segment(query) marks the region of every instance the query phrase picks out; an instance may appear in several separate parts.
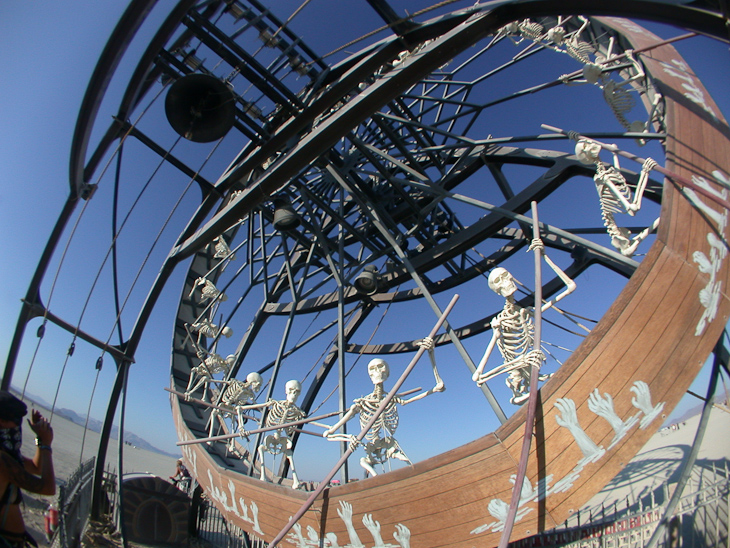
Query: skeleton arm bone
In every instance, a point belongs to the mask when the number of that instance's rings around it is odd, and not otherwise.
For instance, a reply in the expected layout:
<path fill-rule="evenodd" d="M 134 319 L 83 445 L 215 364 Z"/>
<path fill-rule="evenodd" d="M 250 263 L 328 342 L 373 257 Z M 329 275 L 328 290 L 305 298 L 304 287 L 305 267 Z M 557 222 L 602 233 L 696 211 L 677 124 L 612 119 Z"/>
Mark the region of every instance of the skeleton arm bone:
<path fill-rule="evenodd" d="M 472 381 L 479 383 L 481 377 L 485 366 L 496 344 L 498 338 L 501 337 L 501 332 L 497 318 L 493 318 L 491 323 L 492 329 L 492 337 L 478 366 L 472 376 Z"/>
<path fill-rule="evenodd" d="M 434 391 L 441 391 L 445 390 L 445 385 L 439 374 L 437 367 L 435 356 L 434 346 L 434 342 L 432 338 L 427 336 L 427 337 L 420 341 L 419 341 L 418 345 L 428 351 L 429 357 L 431 363 L 434 376 L 436 382 L 436 386 L 434 387 Z"/>
<path fill-rule="evenodd" d="M 333 426 L 327 429 L 322 435 L 327 438 L 333 438 L 333 437 L 338 429 L 347 422 L 360 412 L 360 408 L 359 404 L 355 403 L 350 408 L 340 420 Z M 340 439 L 339 441 L 344 441 Z"/>
<path fill-rule="evenodd" d="M 541 254 L 545 261 L 563 282 L 566 286 L 565 290 L 553 298 L 544 303 L 541 308 L 543 312 L 550 308 L 575 290 L 577 286 L 575 282 L 565 274 L 563 270 L 558 267 L 543 251 Z M 531 245 L 529 249 L 533 250 L 533 245 Z"/>

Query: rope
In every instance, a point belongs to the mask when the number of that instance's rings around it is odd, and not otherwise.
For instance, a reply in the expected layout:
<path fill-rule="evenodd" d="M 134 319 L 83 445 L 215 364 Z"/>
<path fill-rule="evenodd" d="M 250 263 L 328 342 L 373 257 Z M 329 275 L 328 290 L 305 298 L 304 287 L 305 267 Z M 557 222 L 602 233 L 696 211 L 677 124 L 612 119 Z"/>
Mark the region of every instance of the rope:
<path fill-rule="evenodd" d="M 374 328 L 370 336 L 365 345 L 362 345 L 360 351 L 350 367 L 345 374 L 345 378 L 347 378 L 359 361 L 363 354 L 365 346 L 369 345 L 369 344 L 379 329 L 386 316 L 393 301 L 391 300 L 386 307 L 380 319 Z M 317 412 L 334 394 L 339 387 L 335 387 L 322 401 L 314 410 L 310 411 L 310 414 Z"/>
<path fill-rule="evenodd" d="M 415 17 L 419 16 L 428 12 L 463 0 L 445 0 L 432 6 L 415 12 L 407 17 L 401 18 L 391 23 L 378 28 L 362 36 L 351 41 L 323 56 L 319 59 L 325 59 L 347 48 L 372 36 L 399 24 L 410 21 Z"/>

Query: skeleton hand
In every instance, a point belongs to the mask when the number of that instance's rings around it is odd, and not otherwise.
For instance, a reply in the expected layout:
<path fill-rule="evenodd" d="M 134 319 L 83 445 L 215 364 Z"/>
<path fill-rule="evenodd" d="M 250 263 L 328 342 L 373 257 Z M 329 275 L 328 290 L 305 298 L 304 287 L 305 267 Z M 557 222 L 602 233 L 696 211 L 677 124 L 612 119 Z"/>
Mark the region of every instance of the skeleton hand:
<path fill-rule="evenodd" d="M 612 398 L 607 392 L 604 398 L 601 397 L 597 388 L 589 395 L 588 404 L 588 408 L 594 413 L 600 416 L 606 417 L 615 415 L 615 413 Z"/>
<path fill-rule="evenodd" d="M 410 548 L 410 531 L 407 527 L 402 524 L 398 523 L 396 526 L 396 530 L 393 535 L 395 540 L 400 544 L 401 548 Z"/>
<path fill-rule="evenodd" d="M 532 240 L 530 245 L 528 249 L 528 251 L 532 251 L 537 249 L 539 250 L 541 255 L 544 254 L 544 246 L 543 241 L 538 237 Z"/>
<path fill-rule="evenodd" d="M 630 391 L 635 393 L 636 397 L 632 399 L 632 405 L 647 414 L 651 413 L 653 409 L 649 387 L 644 381 L 636 381 L 630 389 Z"/>
<path fill-rule="evenodd" d="M 559 426 L 566 427 L 571 429 L 579 425 L 575 403 L 573 400 L 565 398 L 559 398 L 554 405 L 559 409 L 561 414 L 556 416 L 556 421 Z"/>
<path fill-rule="evenodd" d="M 353 513 L 351 504 L 345 501 L 340 501 L 340 508 L 336 511 L 345 524 L 352 524 L 352 517 Z"/>
<path fill-rule="evenodd" d="M 657 166 L 657 162 L 655 161 L 651 158 L 647 158 L 644 162 L 641 169 L 643 173 L 644 172 L 647 173 L 652 170 Z"/>
<path fill-rule="evenodd" d="M 434 347 L 434 342 L 432 338 L 427 336 L 416 344 L 427 351 L 432 351 Z"/>
<path fill-rule="evenodd" d="M 379 522 L 373 519 L 371 514 L 365 514 L 362 519 L 362 521 L 365 526 L 369 531 L 373 537 L 374 543 L 374 548 L 384 547 L 384 545 L 380 531 L 381 527 Z"/>

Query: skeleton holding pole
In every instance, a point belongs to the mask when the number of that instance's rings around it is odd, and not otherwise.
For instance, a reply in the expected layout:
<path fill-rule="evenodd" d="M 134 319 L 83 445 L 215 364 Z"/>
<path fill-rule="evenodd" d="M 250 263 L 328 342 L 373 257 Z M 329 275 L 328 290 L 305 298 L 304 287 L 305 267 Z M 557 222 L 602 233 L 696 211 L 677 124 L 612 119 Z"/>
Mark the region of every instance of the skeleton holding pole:
<path fill-rule="evenodd" d="M 295 468 L 293 458 L 292 442 L 291 437 L 295 430 L 296 426 L 286 424 L 301 421 L 307 414 L 295 404 L 301 392 L 301 384 L 296 380 L 290 380 L 285 384 L 286 400 L 269 400 L 264 403 L 245 406 L 241 406 L 240 410 L 269 408 L 263 426 L 267 427 L 283 425 L 264 437 L 263 442 L 258 448 L 258 458 L 260 462 L 260 480 L 266 481 L 264 461 L 264 452 L 274 455 L 282 454 L 288 460 L 292 473 L 292 488 L 297 489 L 300 484 Z M 240 430 L 242 436 L 247 437 L 248 433 L 244 430 Z"/>
<path fill-rule="evenodd" d="M 520 306 L 515 300 L 514 295 L 518 289 L 515 280 L 507 269 L 499 267 L 492 270 L 488 279 L 489 288 L 505 299 L 504 307 L 491 321 L 492 337 L 472 379 L 479 385 L 500 374 L 507 373 L 506 383 L 513 393 L 510 403 L 521 405 L 529 397 L 530 379 L 530 370 L 533 364 L 539 367 L 546 358 L 540 349 L 533 349 L 534 334 L 533 313 L 531 309 Z M 545 261 L 565 284 L 567 289 L 542 305 L 541 311 L 545 311 L 574 291 L 577 285 L 544 253 L 544 244 L 540 238 L 534 238 L 528 250 L 543 249 L 541 254 Z M 485 366 L 495 346 L 499 349 L 503 360 L 503 364 L 484 373 Z M 550 376 L 540 375 L 537 380 L 544 380 Z"/>
<path fill-rule="evenodd" d="M 229 355 L 225 359 L 216 353 L 200 349 L 197 353 L 198 358 L 202 361 L 191 369 L 189 380 L 185 393 L 185 398 L 188 402 L 193 394 L 198 388 L 203 387 L 203 393 L 202 400 L 207 402 L 207 386 L 212 382 L 219 382 L 223 383 L 225 381 L 215 381 L 212 376 L 222 372 L 225 378 L 236 360 L 236 355 Z"/>
<path fill-rule="evenodd" d="M 642 199 L 648 183 L 650 171 L 655 169 L 661 173 L 676 180 L 678 177 L 660 166 L 651 158 L 642 159 L 620 149 L 616 145 L 603 143 L 582 136 L 574 131 L 567 131 L 542 123 L 541 128 L 568 136 L 571 140 L 576 141 L 575 155 L 582 164 L 597 166 L 594 180 L 598 194 L 602 218 L 612 244 L 623 256 L 631 257 L 640 243 L 658 226 L 660 219 L 655 219 L 651 225 L 632 237 L 626 228 L 618 227 L 614 217 L 615 213 L 625 213 L 633 217 L 641 208 Z M 643 164 L 637 184 L 632 197 L 632 192 L 620 170 L 619 154 Z M 605 163 L 599 158 L 602 148 L 607 150 L 613 155 L 613 165 Z M 688 186 L 685 181 L 678 181 Z"/>
<path fill-rule="evenodd" d="M 237 421 L 238 431 L 243 433 L 244 429 L 245 419 L 243 415 L 243 411 L 247 405 L 255 403 L 256 395 L 261 388 L 263 381 L 259 373 L 252 372 L 247 375 L 246 381 L 241 381 L 237 379 L 230 379 L 227 383 L 218 406 L 213 408 L 210 418 L 209 437 L 213 437 L 213 433 L 216 421 L 219 417 L 223 419 L 229 418 Z M 234 441 L 232 437 L 229 443 L 229 450 L 233 450 L 234 446 Z"/>
<path fill-rule="evenodd" d="M 637 186 L 633 194 L 620 170 L 620 166 L 617 153 L 613 152 L 613 165 L 607 164 L 601 161 L 599 155 L 602 148 L 598 142 L 581 137 L 571 132 L 570 136 L 578 141 L 574 150 L 580 162 L 587 165 L 594 164 L 596 168 L 594 180 L 599 199 L 601 216 L 612 244 L 622 255 L 629 257 L 633 255 L 639 245 L 658 224 L 659 218 L 651 226 L 632 237 L 628 229 L 618 226 L 613 216 L 617 213 L 625 213 L 633 217 L 640 209 L 643 196 L 648 180 L 649 173 L 657 164 L 653 159 L 647 158 L 643 163 Z"/>
<path fill-rule="evenodd" d="M 417 344 L 428 351 L 432 366 L 436 383 L 433 388 L 407 399 L 396 396 L 391 400 L 366 434 L 364 447 L 366 454 L 360 461 L 361 466 L 372 476 L 377 475 L 374 466 L 385 462 L 392 458 L 411 464 L 411 462 L 402 450 L 394 436 L 399 422 L 397 405 L 405 405 L 420 400 L 436 392 L 444 392 L 445 385 L 439 375 L 436 365 L 433 338 L 427 337 Z M 389 378 L 390 370 L 388 363 L 384 359 L 376 358 L 368 363 L 368 373 L 374 386 L 373 392 L 365 397 L 355 399 L 351 407 L 338 423 L 326 430 L 322 435 L 333 441 L 355 441 L 356 436 L 335 433 L 340 427 L 358 414 L 361 429 L 365 427 L 374 416 L 385 396 L 384 383 Z"/>

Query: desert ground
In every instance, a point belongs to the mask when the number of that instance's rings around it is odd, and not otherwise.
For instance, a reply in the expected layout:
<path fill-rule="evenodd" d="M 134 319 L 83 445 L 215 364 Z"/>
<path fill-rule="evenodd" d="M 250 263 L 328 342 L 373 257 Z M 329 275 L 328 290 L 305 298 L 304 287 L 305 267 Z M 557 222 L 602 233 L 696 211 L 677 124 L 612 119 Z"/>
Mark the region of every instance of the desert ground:
<path fill-rule="evenodd" d="M 635 499 L 674 477 L 692 445 L 700 417 L 697 415 L 688 419 L 676 429 L 665 429 L 657 433 L 613 481 L 583 508 L 595 508 L 601 505 L 610 506 L 614 500 L 623 501 L 628 497 Z M 85 460 L 96 454 L 100 434 L 93 432 L 84 432 L 84 428 L 55 414 L 52 421 L 54 432 L 53 452 L 57 483 L 62 485 L 81 462 L 81 446 Z M 709 425 L 700 450 L 695 469 L 713 462 L 725 462 L 730 456 L 730 412 L 715 408 L 712 412 Z M 123 473 L 147 472 L 166 479 L 174 473 L 176 458 L 125 445 L 123 451 Z M 24 513 L 28 529 L 41 547 L 49 546 L 45 536 L 43 515 L 54 498 L 26 494 Z M 33 433 L 26 424 L 23 430 L 23 454 L 31 457 L 35 449 Z M 113 440 L 106 463 L 107 469 L 117 470 L 118 442 Z M 38 408 L 48 417 L 50 413 L 42 408 Z"/>
<path fill-rule="evenodd" d="M 57 485 L 62 485 L 78 467 L 80 463 L 96 455 L 99 445 L 100 434 L 92 431 L 85 431 L 83 426 L 78 425 L 58 415 L 51 416 L 51 412 L 38 405 L 28 405 L 39 410 L 46 418 L 50 418 L 54 432 L 53 455 Z M 176 458 L 124 444 L 123 449 L 123 474 L 143 472 L 166 478 L 174 474 Z M 45 534 L 44 514 L 56 497 L 47 497 L 24 493 L 24 515 L 27 529 L 38 543 L 39 547 L 49 547 Z M 23 426 L 23 444 L 22 453 L 28 457 L 33 457 L 35 450 L 35 436 L 26 422 Z M 118 440 L 111 440 L 105 468 L 115 473 L 118 469 Z"/>

